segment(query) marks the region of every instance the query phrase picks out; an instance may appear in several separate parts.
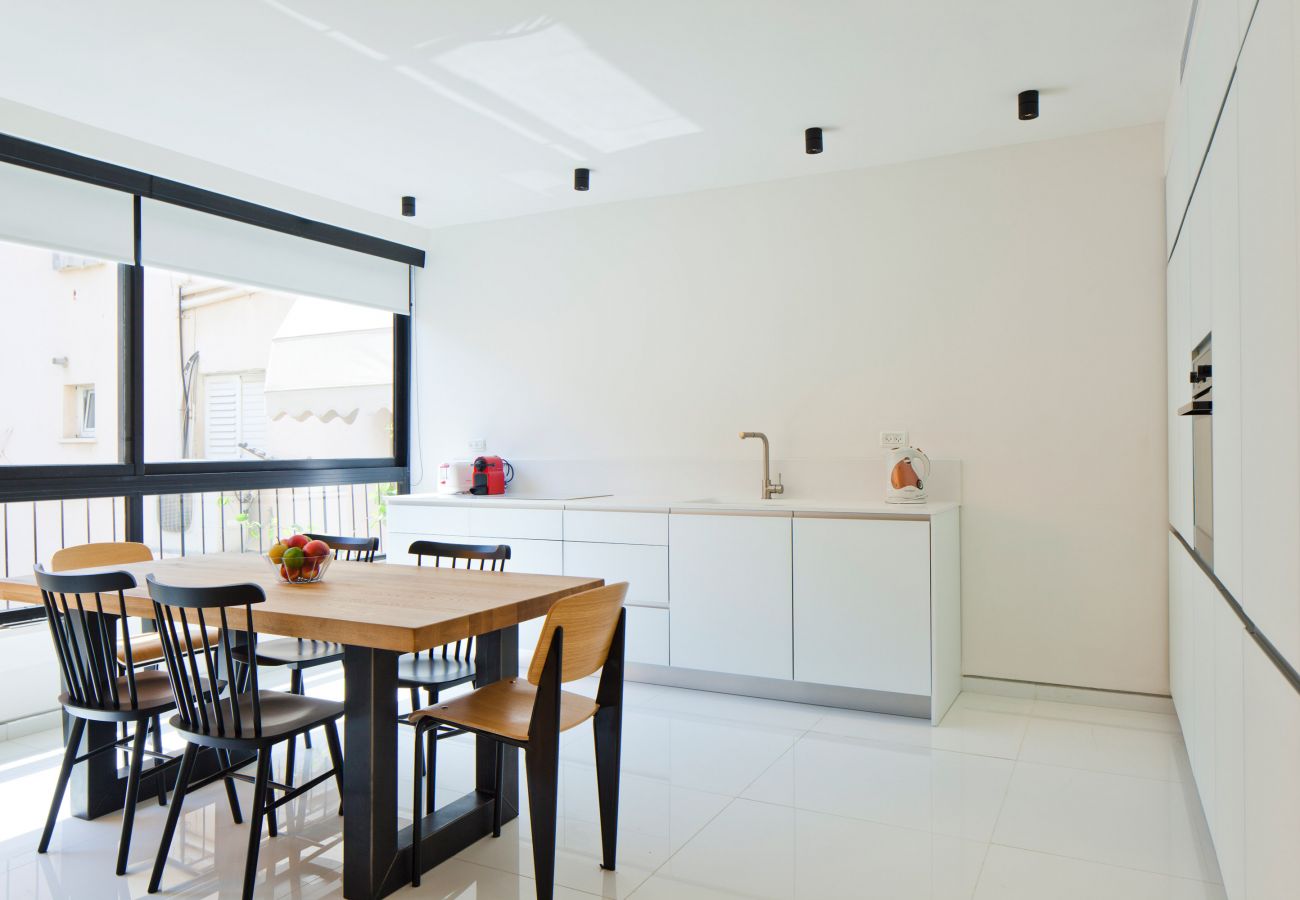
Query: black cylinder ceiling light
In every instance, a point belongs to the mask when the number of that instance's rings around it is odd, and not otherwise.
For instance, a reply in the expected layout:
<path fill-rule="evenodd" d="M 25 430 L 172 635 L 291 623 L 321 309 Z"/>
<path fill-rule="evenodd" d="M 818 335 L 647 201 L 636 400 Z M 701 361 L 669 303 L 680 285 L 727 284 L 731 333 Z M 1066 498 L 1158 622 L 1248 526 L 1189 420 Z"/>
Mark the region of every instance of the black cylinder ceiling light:
<path fill-rule="evenodd" d="M 806 154 L 813 155 L 819 154 L 823 152 L 823 136 L 821 127 L 810 127 L 805 130 L 805 150 Z"/>
<path fill-rule="evenodd" d="M 412 217 L 416 215 L 416 197 L 407 195 L 401 198 L 401 212 L 404 217 Z"/>
<path fill-rule="evenodd" d="M 574 173 L 574 190 L 579 191 L 588 191 L 590 184 L 590 170 L 587 168 L 575 168 Z"/>
<path fill-rule="evenodd" d="M 1020 92 L 1018 96 L 1018 119 L 1028 121 L 1039 117 L 1039 90 L 1031 89 Z"/>

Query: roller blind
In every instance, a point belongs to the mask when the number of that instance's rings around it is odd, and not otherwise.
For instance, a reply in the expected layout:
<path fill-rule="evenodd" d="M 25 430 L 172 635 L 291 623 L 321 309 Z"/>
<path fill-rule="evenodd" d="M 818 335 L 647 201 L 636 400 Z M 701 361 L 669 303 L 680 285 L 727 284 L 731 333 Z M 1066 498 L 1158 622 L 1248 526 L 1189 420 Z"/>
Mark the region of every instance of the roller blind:
<path fill-rule="evenodd" d="M 358 304 L 401 314 L 409 314 L 409 268 L 406 264 L 270 230 L 145 197 L 141 210 L 141 251 L 143 264 L 184 273 L 207 276 L 240 284 Z"/>
<path fill-rule="evenodd" d="M 49 248 L 74 254 L 125 263 L 134 262 L 133 198 L 131 194 L 7 163 L 0 163 L 0 240 Z"/>

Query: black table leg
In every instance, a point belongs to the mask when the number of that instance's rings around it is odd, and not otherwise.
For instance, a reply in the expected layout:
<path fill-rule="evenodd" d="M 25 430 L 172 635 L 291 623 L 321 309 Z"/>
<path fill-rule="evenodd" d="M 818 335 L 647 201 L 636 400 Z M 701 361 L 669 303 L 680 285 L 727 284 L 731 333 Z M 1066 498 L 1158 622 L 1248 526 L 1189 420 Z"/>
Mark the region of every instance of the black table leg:
<path fill-rule="evenodd" d="M 397 725 L 396 652 L 349 646 L 344 648 L 345 700 L 344 795 L 344 853 L 343 896 L 349 900 L 377 900 L 410 883 L 412 875 L 411 828 L 397 829 L 397 741 L 409 735 Z M 492 833 L 495 742 L 485 738 L 476 738 L 476 791 L 427 814 L 423 819 L 421 864 L 425 871 Z M 475 638 L 477 682 L 480 686 L 518 673 L 518 628 L 513 626 Z M 518 817 L 518 750 L 506 747 L 502 793 L 504 821 Z"/>
<path fill-rule="evenodd" d="M 390 892 L 397 862 L 397 652 L 348 645 L 344 647 L 345 709 L 344 784 L 344 849 L 343 896 L 352 900 L 375 900 Z"/>

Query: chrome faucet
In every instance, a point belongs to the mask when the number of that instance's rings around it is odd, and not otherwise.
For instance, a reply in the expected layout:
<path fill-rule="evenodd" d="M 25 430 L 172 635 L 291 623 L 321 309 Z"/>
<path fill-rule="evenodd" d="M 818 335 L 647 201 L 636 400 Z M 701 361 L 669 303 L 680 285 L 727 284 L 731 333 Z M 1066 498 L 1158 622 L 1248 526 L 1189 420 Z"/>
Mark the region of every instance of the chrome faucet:
<path fill-rule="evenodd" d="M 760 432 L 740 432 L 740 439 L 756 438 L 762 440 L 763 455 L 762 499 L 770 499 L 775 494 L 783 494 L 785 488 L 781 482 L 781 476 L 779 472 L 776 482 L 772 482 L 770 478 L 769 443 L 767 436 Z"/>

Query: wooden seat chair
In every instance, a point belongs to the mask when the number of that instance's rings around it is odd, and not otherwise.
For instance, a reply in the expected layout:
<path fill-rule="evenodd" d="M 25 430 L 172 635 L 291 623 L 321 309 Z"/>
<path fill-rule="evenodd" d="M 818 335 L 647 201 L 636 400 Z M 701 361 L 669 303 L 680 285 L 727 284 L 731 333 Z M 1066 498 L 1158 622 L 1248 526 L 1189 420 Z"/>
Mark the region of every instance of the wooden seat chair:
<path fill-rule="evenodd" d="M 37 565 L 35 570 L 65 690 L 57 699 L 72 722 L 51 805 L 38 848 L 38 854 L 47 851 L 73 766 L 103 753 L 129 748 L 130 760 L 116 870 L 118 876 L 125 872 L 142 776 L 158 778 L 160 802 L 164 796 L 161 780 L 164 772 L 180 759 L 144 747 L 147 734 L 158 727 L 159 717 L 175 708 L 171 687 L 165 672 L 138 669 L 131 631 L 123 626 L 120 644 L 115 635 L 117 618 L 126 621 L 124 590 L 137 586 L 135 578 L 126 571 L 76 574 L 52 573 Z M 111 722 L 134 726 L 134 736 L 116 740 L 78 755 L 87 721 Z M 146 755 L 156 761 L 146 773 L 142 768 Z"/>
<path fill-rule="evenodd" d="M 143 543 L 128 541 L 96 542 L 62 548 L 51 556 L 50 571 L 57 572 L 122 565 L 138 562 L 152 561 L 154 556 L 150 548 Z M 154 632 L 142 632 L 131 636 L 131 664 L 137 668 L 150 669 L 162 665 L 163 657 L 159 636 Z M 160 753 L 162 749 L 160 723 L 156 722 L 151 730 L 154 751 Z M 116 657 L 119 665 L 126 668 L 125 642 L 119 642 Z M 208 631 L 208 639 L 214 643 L 218 638 L 218 630 L 214 628 Z M 166 804 L 166 789 L 160 784 L 159 797 L 160 804 Z M 128 628 L 129 621 L 123 616 L 121 626 L 124 634 Z M 125 740 L 127 725 L 123 722 L 122 733 Z"/>
<path fill-rule="evenodd" d="M 411 719 L 416 726 L 414 812 L 412 831 L 412 884 L 419 886 L 421 874 L 422 793 L 419 775 L 425 734 L 433 728 L 448 726 L 491 738 L 497 742 L 494 784 L 493 835 L 500 836 L 502 813 L 500 801 L 505 745 L 515 746 L 525 751 L 536 885 L 538 900 L 551 900 L 553 893 L 560 733 L 594 717 L 594 737 L 604 869 L 614 870 L 616 854 L 626 612 L 622 606 L 629 586 L 621 583 L 587 591 L 559 600 L 548 613 L 525 681 L 515 678 L 494 682 L 466 695 L 413 713 Z M 589 676 L 602 669 L 596 699 L 562 690 L 562 684 Z M 428 767 L 429 784 L 434 780 L 436 757 L 430 756 Z"/>
<path fill-rule="evenodd" d="M 290 672 L 290 693 L 305 695 L 303 672 L 308 669 L 342 661 L 344 648 L 338 643 L 297 638 L 278 638 L 262 642 L 257 649 L 257 665 L 272 667 L 286 667 Z M 379 542 L 377 537 L 349 537 L 320 534 L 305 534 L 309 539 L 323 541 L 331 548 L 335 559 L 372 563 L 378 550 Z M 292 784 L 294 775 L 296 746 L 296 739 L 289 742 L 285 758 L 286 782 Z M 233 648 L 234 659 L 240 666 L 241 688 L 247 681 L 247 656 L 242 646 Z M 306 748 L 312 747 L 310 732 L 303 735 Z"/>
<path fill-rule="evenodd" d="M 256 774 L 251 780 L 228 765 L 219 775 L 254 781 L 253 805 L 242 897 L 246 900 L 252 898 L 263 817 L 272 838 L 278 834 L 276 809 L 333 777 L 342 793 L 342 755 L 336 724 L 343 714 L 343 703 L 258 688 L 257 666 L 249 666 L 246 686 L 221 697 L 205 694 L 199 684 L 204 672 L 213 682 L 221 670 L 233 671 L 235 660 L 229 635 L 232 617 L 245 634 L 254 659 L 259 654 L 251 607 L 266 600 L 260 585 L 242 584 L 207 587 L 186 587 L 162 584 L 151 575 L 146 579 L 159 627 L 167 670 L 175 690 L 177 714 L 170 723 L 187 739 L 179 776 L 148 888 L 151 894 L 158 890 L 199 748 L 212 748 L 225 753 L 256 753 Z M 332 766 L 330 770 L 297 787 L 271 781 L 271 753 L 276 744 L 291 740 L 316 727 L 325 727 Z M 219 623 L 222 637 L 217 646 L 201 638 L 210 622 Z M 201 642 L 195 642 L 195 623 Z"/>

